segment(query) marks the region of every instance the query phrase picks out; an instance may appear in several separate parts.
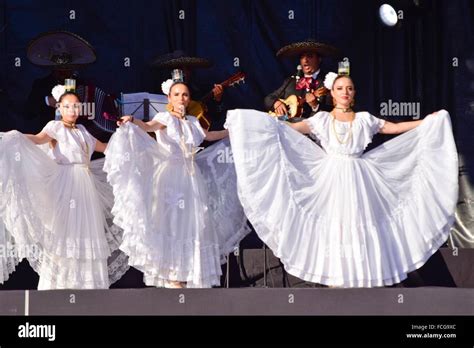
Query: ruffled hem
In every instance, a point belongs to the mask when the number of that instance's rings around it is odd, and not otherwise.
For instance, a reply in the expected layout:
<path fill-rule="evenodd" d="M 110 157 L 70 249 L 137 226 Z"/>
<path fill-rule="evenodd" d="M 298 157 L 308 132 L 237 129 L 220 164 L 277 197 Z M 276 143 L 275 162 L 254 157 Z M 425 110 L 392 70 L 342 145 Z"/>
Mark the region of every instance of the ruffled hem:
<path fill-rule="evenodd" d="M 129 259 L 127 255 L 118 249 L 113 251 L 111 255 L 107 260 L 107 265 L 109 277 L 109 283 L 112 284 L 119 280 L 130 268 Z"/>
<path fill-rule="evenodd" d="M 135 235 L 128 236 L 126 233 L 121 248 L 129 257 L 128 263 L 145 274 L 145 284 L 154 286 L 159 279 L 176 281 L 187 282 L 188 287 L 209 287 L 220 284 L 220 278 L 222 271 L 218 261 L 220 252 L 217 244 L 210 245 L 208 244 L 202 245 L 198 242 L 192 241 L 183 242 L 172 238 L 162 238 L 162 244 L 145 244 Z"/>
<path fill-rule="evenodd" d="M 284 262 L 284 267 L 287 272 L 301 279 L 311 282 L 332 286 L 339 286 L 345 288 L 356 288 L 379 287 L 389 286 L 400 283 L 407 278 L 407 274 L 418 269 L 424 265 L 428 260 L 447 240 L 453 222 L 451 221 L 446 224 L 443 232 L 433 240 L 433 246 L 417 261 L 402 271 L 398 271 L 387 278 L 355 279 L 336 278 L 325 276 L 326 275 L 308 273 L 304 270 L 290 267 L 287 267 Z"/>
<path fill-rule="evenodd" d="M 64 289 L 107 289 L 109 284 L 106 259 L 98 260 L 82 260 L 70 259 L 48 255 L 44 252 L 42 256 L 41 268 L 39 272 L 40 278 L 37 290 Z"/>
<path fill-rule="evenodd" d="M 0 249 L 2 253 L 6 250 L 7 254 L 1 254 L 3 255 L 7 255 L 5 256 L 0 257 L 0 284 L 2 284 L 8 280 L 11 273 L 15 271 L 16 267 L 19 263 L 19 261 L 17 257 L 13 256 L 9 256 L 10 250 L 14 253 L 14 247 L 10 248 L 7 243 L 7 245 L 3 244 L 4 245 L 0 245 Z"/>
<path fill-rule="evenodd" d="M 220 245 L 221 265 L 227 263 L 226 255 L 227 255 L 237 250 L 241 241 L 253 230 L 247 225 L 247 217 L 245 217 L 245 221 L 241 222 L 244 224 L 231 238 L 227 240 L 224 244 Z"/>
<path fill-rule="evenodd" d="M 413 260 L 413 262 L 402 270 L 396 270 L 388 277 L 365 278 L 359 279 L 347 279 L 344 277 L 334 277 L 319 273 L 313 273 L 299 267 L 293 265 L 293 263 L 283 256 L 279 246 L 272 237 L 278 229 L 269 229 L 265 223 L 260 222 L 260 214 L 256 211 L 252 209 L 252 205 L 245 197 L 245 193 L 241 197 L 245 211 L 255 230 L 264 243 L 271 249 L 276 257 L 283 263 L 285 271 L 294 276 L 309 282 L 317 283 L 329 286 L 334 286 L 346 288 L 354 288 L 377 287 L 390 286 L 401 282 L 407 278 L 407 274 L 423 266 L 428 260 L 448 239 L 451 227 L 454 221 L 452 218 L 449 218 L 439 234 L 434 237 L 429 248 L 424 253 Z M 308 244 L 305 249 L 299 250 L 300 254 L 309 255 L 319 248 Z M 307 230 L 318 231 L 319 227 L 313 226 Z M 299 224 L 295 223 L 295 230 L 298 230 L 297 225 Z M 300 220 L 295 218 L 293 221 Z"/>
<path fill-rule="evenodd" d="M 197 155 L 196 159 L 205 181 L 207 185 L 208 192 L 209 210 L 213 226 L 217 232 L 221 255 L 221 264 L 227 263 L 226 255 L 238 248 L 239 244 L 251 230 L 247 223 L 247 218 L 240 203 L 237 192 L 237 178 L 232 158 L 232 151 L 229 139 L 226 138 L 208 147 Z"/>
<path fill-rule="evenodd" d="M 18 253 L 15 247 L 14 241 L 12 237 L 5 228 L 5 227 L 0 219 L 0 284 L 4 283 L 9 279 L 9 275 L 14 272 L 19 262 Z"/>

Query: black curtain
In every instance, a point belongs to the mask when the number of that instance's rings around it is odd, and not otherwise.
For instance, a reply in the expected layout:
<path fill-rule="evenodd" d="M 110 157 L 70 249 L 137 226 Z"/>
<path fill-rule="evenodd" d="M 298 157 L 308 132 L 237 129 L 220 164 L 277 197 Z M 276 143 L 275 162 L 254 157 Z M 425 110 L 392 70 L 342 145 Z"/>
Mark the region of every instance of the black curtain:
<path fill-rule="evenodd" d="M 47 70 L 30 65 L 26 57 L 26 46 L 31 39 L 41 32 L 58 29 L 70 30 L 84 37 L 95 46 L 98 56 L 97 62 L 81 71 L 81 75 L 94 79 L 97 85 L 110 92 L 159 91 L 162 76 L 148 65 L 155 56 L 178 49 L 209 58 L 215 63 L 213 68 L 199 71 L 195 76 L 200 85 L 210 88 L 213 83 L 222 81 L 237 70 L 244 70 L 248 76 L 246 86 L 225 91 L 229 107 L 262 108 L 262 98 L 280 84 L 283 78 L 294 72 L 297 62 L 290 60 L 277 60 L 274 53 L 285 44 L 312 37 L 336 45 L 351 62 L 351 73 L 356 83 L 358 106 L 378 115 L 381 101 L 420 101 L 423 115 L 441 107 L 448 109 L 457 123 L 462 114 L 471 111 L 465 100 L 472 78 L 467 62 L 472 56 L 472 33 L 473 3 L 469 1 L 422 1 L 424 8 L 414 11 L 410 1 L 387 1 L 395 6 L 405 6 L 401 29 L 383 28 L 377 17 L 377 10 L 382 1 L 316 0 L 284 1 L 246 0 L 227 2 L 217 0 L 113 1 L 49 1 L 3 0 L 0 4 L 0 52 L 2 100 L 2 130 L 21 126 L 22 107 L 34 79 L 46 75 Z M 332 70 L 336 68 L 335 61 L 328 60 L 322 63 Z M 130 57 L 131 67 L 125 67 L 123 60 Z M 453 68 L 452 61 L 457 56 L 460 65 Z M 75 11 L 75 19 L 69 19 L 70 11 Z M 14 66 L 17 58 L 21 59 L 21 66 Z M 472 125 L 472 117 L 462 120 Z"/>

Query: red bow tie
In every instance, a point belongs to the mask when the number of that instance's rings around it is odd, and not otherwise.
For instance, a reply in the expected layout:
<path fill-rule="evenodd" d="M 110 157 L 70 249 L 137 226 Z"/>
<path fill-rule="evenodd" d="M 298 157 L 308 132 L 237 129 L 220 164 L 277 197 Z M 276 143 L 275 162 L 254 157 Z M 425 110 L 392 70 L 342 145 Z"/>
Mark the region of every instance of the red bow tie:
<path fill-rule="evenodd" d="M 298 90 L 307 89 L 314 89 L 317 87 L 318 83 L 318 81 L 313 79 L 312 77 L 302 77 L 304 78 L 300 78 L 296 85 L 296 89 Z"/>

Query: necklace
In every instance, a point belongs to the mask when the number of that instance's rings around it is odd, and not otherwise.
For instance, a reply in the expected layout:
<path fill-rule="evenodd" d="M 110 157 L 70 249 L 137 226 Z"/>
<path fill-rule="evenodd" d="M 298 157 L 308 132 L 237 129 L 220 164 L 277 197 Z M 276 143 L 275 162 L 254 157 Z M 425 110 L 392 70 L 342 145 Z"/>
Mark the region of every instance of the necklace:
<path fill-rule="evenodd" d="M 64 126 L 72 131 L 78 136 L 81 149 L 81 150 L 85 156 L 85 160 L 86 160 L 88 164 L 90 164 L 89 147 L 89 146 L 87 142 L 82 133 L 76 125 L 75 123 L 71 123 L 63 120 L 60 121 L 64 124 Z M 85 147 L 82 145 L 85 144 Z"/>
<path fill-rule="evenodd" d="M 335 125 L 336 118 L 331 112 L 332 120 L 332 130 L 335 136 L 337 141 L 341 144 L 345 144 L 346 143 L 351 139 L 352 135 L 352 124 L 353 120 L 350 121 L 349 131 L 348 131 L 346 140 L 345 141 L 340 139 L 337 133 Z"/>
<path fill-rule="evenodd" d="M 347 108 L 343 108 L 334 106 L 334 109 L 337 109 L 342 110 L 343 114 L 344 113 L 352 112 L 352 108 L 351 107 Z"/>
<path fill-rule="evenodd" d="M 77 129 L 76 124 L 73 122 L 68 122 L 62 119 L 61 118 L 61 122 L 66 126 L 64 127 L 72 129 Z"/>
<path fill-rule="evenodd" d="M 193 176 L 195 173 L 194 163 L 195 161 L 195 155 L 198 151 L 200 148 L 196 147 L 191 144 L 186 144 L 183 126 L 180 119 L 178 119 L 179 128 L 180 132 L 180 146 L 182 151 L 183 157 L 185 164 L 186 169 L 189 175 Z M 187 159 L 191 158 L 191 164 L 189 167 L 189 162 Z M 182 120 L 184 121 L 187 119 L 185 118 Z"/>

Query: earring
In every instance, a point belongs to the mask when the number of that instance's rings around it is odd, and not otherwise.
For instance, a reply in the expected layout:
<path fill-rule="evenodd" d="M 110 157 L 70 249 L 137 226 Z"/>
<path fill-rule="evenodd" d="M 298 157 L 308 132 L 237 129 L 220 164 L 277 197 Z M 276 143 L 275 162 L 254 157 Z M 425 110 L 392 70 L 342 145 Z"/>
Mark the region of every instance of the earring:
<path fill-rule="evenodd" d="M 353 107 L 355 103 L 355 99 L 354 98 L 351 102 L 350 106 Z"/>

